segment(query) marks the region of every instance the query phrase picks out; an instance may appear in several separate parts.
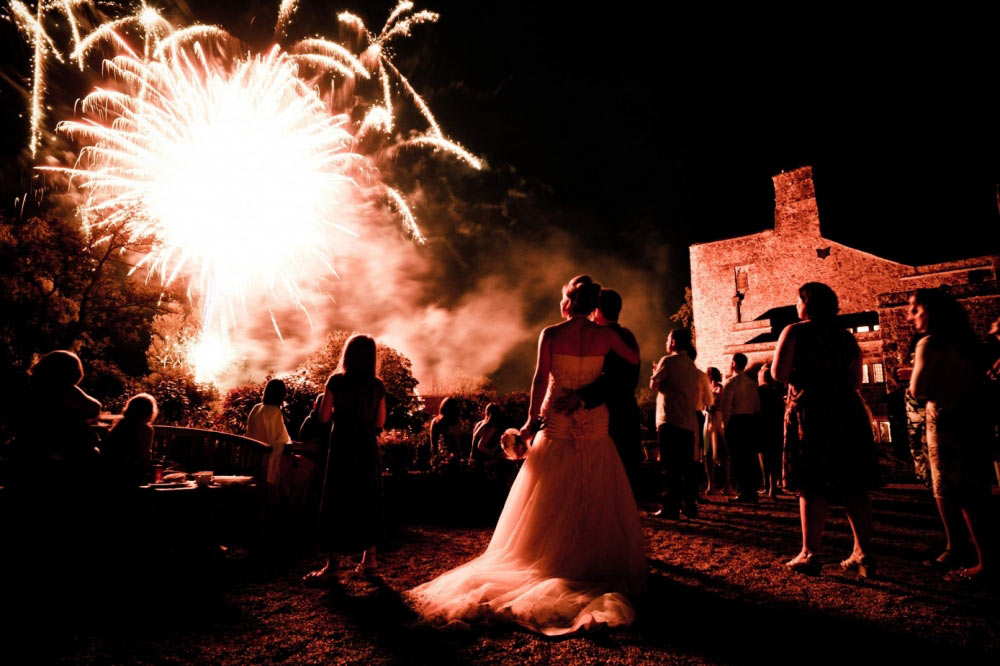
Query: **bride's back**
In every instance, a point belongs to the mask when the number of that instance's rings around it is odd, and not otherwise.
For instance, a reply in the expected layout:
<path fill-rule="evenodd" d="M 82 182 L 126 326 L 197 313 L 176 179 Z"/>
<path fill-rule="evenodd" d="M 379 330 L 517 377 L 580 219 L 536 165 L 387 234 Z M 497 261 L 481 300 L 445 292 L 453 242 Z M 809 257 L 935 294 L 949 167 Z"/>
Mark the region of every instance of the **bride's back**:
<path fill-rule="evenodd" d="M 552 354 L 559 354 L 571 356 L 605 356 L 611 348 L 609 333 L 614 333 L 612 330 L 594 323 L 583 317 L 575 317 L 549 328 L 550 349 Z"/>

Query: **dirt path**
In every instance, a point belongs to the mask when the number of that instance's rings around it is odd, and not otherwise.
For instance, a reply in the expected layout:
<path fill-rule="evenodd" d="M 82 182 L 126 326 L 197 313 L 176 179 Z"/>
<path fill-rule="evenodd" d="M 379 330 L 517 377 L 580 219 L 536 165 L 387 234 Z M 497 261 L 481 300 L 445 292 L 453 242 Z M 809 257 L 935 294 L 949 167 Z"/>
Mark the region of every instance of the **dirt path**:
<path fill-rule="evenodd" d="M 383 550 L 381 583 L 350 578 L 340 594 L 303 589 L 297 580 L 315 560 L 299 559 L 275 574 L 235 555 L 229 564 L 233 583 L 219 601 L 185 604 L 170 612 L 135 609 L 127 622 L 76 630 L 65 638 L 50 642 L 51 657 L 66 663 L 326 664 L 331 663 L 688 663 L 903 663 L 999 663 L 998 594 L 949 584 L 921 562 L 940 550 L 943 537 L 927 491 L 913 487 L 897 487 L 875 494 L 879 578 L 868 581 L 840 571 L 835 563 L 849 552 L 851 543 L 842 511 L 834 511 L 825 555 L 832 561 L 817 578 L 788 572 L 781 563 L 796 552 L 799 544 L 797 505 L 790 496 L 748 507 L 714 502 L 703 504 L 697 521 L 664 521 L 646 516 L 643 520 L 649 542 L 649 594 L 639 605 L 639 620 L 630 628 L 555 641 L 505 626 L 444 633 L 408 625 L 412 618 L 399 593 L 473 556 L 485 548 L 491 530 L 423 525 L 397 529 Z"/>

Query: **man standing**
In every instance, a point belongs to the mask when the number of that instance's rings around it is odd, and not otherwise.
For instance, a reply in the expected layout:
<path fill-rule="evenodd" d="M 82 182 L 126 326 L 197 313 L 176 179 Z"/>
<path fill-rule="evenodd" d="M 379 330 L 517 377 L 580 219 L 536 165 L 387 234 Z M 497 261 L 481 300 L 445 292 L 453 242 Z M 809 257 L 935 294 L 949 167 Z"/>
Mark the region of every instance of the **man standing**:
<path fill-rule="evenodd" d="M 757 383 L 744 373 L 748 360 L 744 354 L 738 353 L 733 356 L 730 368 L 731 376 L 724 385 L 720 399 L 720 409 L 725 427 L 724 433 L 729 447 L 739 494 L 733 501 L 743 503 L 757 503 L 758 467 L 755 463 L 754 456 L 758 417 L 761 407 Z"/>
<path fill-rule="evenodd" d="M 613 352 L 609 352 L 606 356 L 601 376 L 593 383 L 556 400 L 555 407 L 559 412 L 570 412 L 581 404 L 588 410 L 605 403 L 609 413 L 609 434 L 613 440 L 629 480 L 634 495 L 638 498 L 641 451 L 640 415 L 635 393 L 639 378 L 639 365 L 629 363 Z M 590 317 L 595 323 L 615 329 L 626 345 L 639 352 L 639 346 L 633 332 L 617 323 L 623 303 L 620 294 L 613 289 L 602 289 L 599 295 L 598 306 Z"/>
<path fill-rule="evenodd" d="M 663 497 L 662 508 L 656 515 L 676 519 L 679 510 L 692 519 L 697 516 L 697 484 L 695 475 L 697 412 L 713 404 L 708 377 L 694 366 L 695 351 L 690 330 L 677 328 L 668 335 L 666 345 L 667 354 L 655 364 L 649 388 L 657 392 L 656 417 L 657 432 L 661 461 L 665 467 L 667 487 Z"/>

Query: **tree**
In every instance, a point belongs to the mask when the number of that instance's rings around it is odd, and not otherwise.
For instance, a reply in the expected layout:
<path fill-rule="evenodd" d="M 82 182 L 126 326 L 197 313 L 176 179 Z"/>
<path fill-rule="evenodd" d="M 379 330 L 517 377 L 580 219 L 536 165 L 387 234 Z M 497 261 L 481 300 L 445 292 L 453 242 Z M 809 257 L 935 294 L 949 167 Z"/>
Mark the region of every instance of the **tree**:
<path fill-rule="evenodd" d="M 690 287 L 685 287 L 684 298 L 684 302 L 675 313 L 670 316 L 671 320 L 681 325 L 682 327 L 690 329 L 693 342 L 695 338 L 695 327 L 693 311 L 693 306 L 692 291 Z"/>
<path fill-rule="evenodd" d="M 166 311 L 174 296 L 161 290 L 157 285 L 131 276 L 133 251 L 120 230 L 110 229 L 99 242 L 89 242 L 77 223 L 57 218 L 32 217 L 25 219 L 0 218 L 0 309 L 4 314 L 0 323 L 0 365 L 23 369 L 29 367 L 36 355 L 60 348 L 76 351 L 84 361 L 88 371 L 84 383 L 86 389 L 100 399 L 119 394 L 127 377 L 137 377 L 147 374 L 146 351 L 150 342 L 153 317 Z"/>
<path fill-rule="evenodd" d="M 418 380 L 412 375 L 412 364 L 410 360 L 394 349 L 380 343 L 376 343 L 376 360 L 378 376 L 382 379 L 386 389 L 387 429 L 405 429 L 413 431 L 420 428 L 426 419 L 426 415 L 422 411 L 422 401 L 416 391 Z M 299 369 L 306 378 L 320 387 L 324 386 L 327 379 L 338 368 L 344 345 L 353 333 L 339 330 L 328 334 L 321 348 L 307 359 Z"/>

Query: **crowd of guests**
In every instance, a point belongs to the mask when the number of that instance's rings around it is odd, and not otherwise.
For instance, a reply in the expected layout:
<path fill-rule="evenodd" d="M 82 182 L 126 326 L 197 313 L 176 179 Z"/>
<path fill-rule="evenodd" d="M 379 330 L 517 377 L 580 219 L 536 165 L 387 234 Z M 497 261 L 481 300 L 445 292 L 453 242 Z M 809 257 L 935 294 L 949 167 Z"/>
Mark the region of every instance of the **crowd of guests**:
<path fill-rule="evenodd" d="M 654 367 L 649 387 L 657 392 L 656 424 L 660 458 L 666 482 L 659 517 L 697 516 L 699 482 L 704 478 L 707 494 L 717 493 L 720 482 L 733 502 L 755 504 L 760 492 L 772 498 L 787 490 L 798 494 L 803 547 L 785 566 L 809 574 L 821 569 L 820 546 L 830 503 L 844 505 L 854 538 L 853 549 L 839 566 L 869 577 L 875 568 L 870 552 L 874 529 L 869 491 L 882 485 L 871 414 L 860 393 L 862 356 L 854 336 L 837 322 L 838 297 L 827 285 L 813 282 L 799 287 L 797 309 L 799 321 L 783 329 L 772 358 L 760 366 L 755 380 L 746 374 L 748 359 L 741 354 L 732 355 L 728 380 L 714 367 L 703 373 L 693 364 L 697 356 L 689 331 L 678 328 L 667 337 L 666 354 Z M 947 548 L 932 564 L 947 569 L 952 579 L 980 579 L 996 569 L 996 527 L 989 502 L 993 468 L 990 445 L 996 446 L 996 421 L 989 391 L 1000 364 L 1000 352 L 978 340 L 961 305 L 943 289 L 919 289 L 911 298 L 907 315 L 914 332 L 914 363 L 907 391 L 910 406 L 919 404 L 926 431 L 924 456 L 915 456 L 917 464 L 925 463 L 944 527 Z"/>
<path fill-rule="evenodd" d="M 719 368 L 698 369 L 691 331 L 681 328 L 667 335 L 665 355 L 654 365 L 648 387 L 656 394 L 655 423 L 660 475 L 658 517 L 697 517 L 701 493 L 728 496 L 733 503 L 750 504 L 788 492 L 797 492 L 802 530 L 802 549 L 785 564 L 792 570 L 815 573 L 821 566 L 821 540 L 830 504 L 844 505 L 855 543 L 840 566 L 868 577 L 874 570 L 870 544 L 874 530 L 870 491 L 881 483 L 870 413 L 861 396 L 861 351 L 854 337 L 837 322 L 838 298 L 827 285 L 812 282 L 798 289 L 798 322 L 783 329 L 772 357 L 749 375 L 747 356 L 733 354 L 725 378 Z M 273 447 L 264 476 L 270 520 L 316 524 L 316 538 L 328 556 L 324 565 L 304 578 L 307 585 L 327 585 L 336 579 L 340 554 L 360 554 L 356 571 L 369 576 L 377 571 L 376 546 L 383 530 L 382 469 L 377 439 L 386 420 L 385 387 L 376 375 L 375 343 L 369 336 L 355 335 L 345 345 L 340 364 L 292 439 L 282 409 L 287 389 L 279 379 L 269 381 L 247 420 L 246 435 Z M 911 297 L 908 318 L 914 329 L 913 366 L 907 393 L 911 405 L 919 404 L 926 429 L 926 464 L 944 529 L 946 548 L 933 564 L 950 570 L 953 577 L 977 579 L 996 569 L 996 525 L 990 514 L 991 460 L 987 384 L 1000 373 L 1000 355 L 979 342 L 961 305 L 942 290 L 920 289 Z M 8 487 L 62 498 L 99 476 L 108 488 L 132 489 L 151 480 L 156 399 L 144 392 L 129 399 L 120 419 L 99 439 L 93 427 L 102 405 L 79 387 L 84 368 L 75 353 L 61 350 L 44 355 L 32 368 L 12 459 L 19 472 L 6 480 Z M 607 403 L 610 416 L 609 428 L 636 497 L 640 496 L 641 443 L 639 410 L 635 397 L 639 367 L 609 353 L 601 380 L 559 397 L 554 409 L 565 412 Z M 456 398 L 445 398 L 430 426 L 430 447 L 489 466 L 507 460 L 500 439 L 511 422 L 496 403 L 487 404 L 467 443 Z M 638 353 L 636 338 L 616 321 L 622 306 L 619 294 L 605 289 L 593 318 L 601 325 L 614 327 L 628 346 Z"/>

